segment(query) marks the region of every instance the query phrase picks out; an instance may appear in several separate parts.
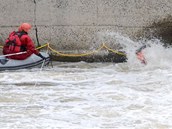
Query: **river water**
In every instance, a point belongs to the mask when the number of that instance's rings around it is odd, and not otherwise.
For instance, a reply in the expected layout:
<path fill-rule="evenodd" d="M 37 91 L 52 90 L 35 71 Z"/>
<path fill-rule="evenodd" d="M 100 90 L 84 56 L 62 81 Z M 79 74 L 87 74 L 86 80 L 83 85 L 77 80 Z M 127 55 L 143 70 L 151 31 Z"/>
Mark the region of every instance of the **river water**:
<path fill-rule="evenodd" d="M 28 69 L 13 71 L 6 71 L 0 72 L 0 128 L 3 129 L 168 129 L 172 128 L 172 66 L 172 49 L 163 47 L 158 40 L 144 41 L 152 45 L 144 50 L 144 52 L 148 63 L 146 66 L 140 63 L 134 56 L 135 52 L 130 50 L 126 53 L 130 55 L 127 63 L 116 64 L 114 63 L 89 63 L 83 62 L 71 63 L 53 62 L 53 67 L 46 67 L 41 70 L 39 69 Z M 134 50 L 137 47 L 131 46 Z"/>

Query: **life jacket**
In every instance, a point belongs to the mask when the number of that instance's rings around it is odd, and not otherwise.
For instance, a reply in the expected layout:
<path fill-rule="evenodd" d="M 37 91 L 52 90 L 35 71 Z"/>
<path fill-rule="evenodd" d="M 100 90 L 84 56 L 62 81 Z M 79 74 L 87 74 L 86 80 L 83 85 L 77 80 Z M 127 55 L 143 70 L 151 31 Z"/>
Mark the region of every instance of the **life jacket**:
<path fill-rule="evenodd" d="M 14 32 L 16 31 L 12 32 L 6 40 L 5 42 L 4 49 L 8 49 L 11 53 L 17 53 L 23 51 L 22 48 L 22 44 L 20 39 L 22 36 L 23 35 L 28 34 L 24 32 Z"/>

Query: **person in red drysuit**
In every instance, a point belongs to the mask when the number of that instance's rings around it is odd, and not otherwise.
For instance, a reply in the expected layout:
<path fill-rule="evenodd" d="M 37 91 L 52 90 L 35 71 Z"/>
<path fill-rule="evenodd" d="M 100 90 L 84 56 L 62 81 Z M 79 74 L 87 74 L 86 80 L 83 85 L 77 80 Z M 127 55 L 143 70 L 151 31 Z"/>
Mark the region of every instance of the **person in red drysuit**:
<path fill-rule="evenodd" d="M 38 50 L 37 51 L 33 42 L 28 34 L 29 30 L 30 32 L 31 26 L 29 23 L 22 23 L 19 27 L 18 31 L 14 31 L 10 33 L 3 48 L 3 53 L 4 55 L 16 53 L 23 52 L 27 51 L 25 52 L 27 53 L 17 55 L 7 56 L 7 58 L 19 60 L 23 60 L 27 58 L 33 54 L 33 53 L 39 56 L 43 59 L 45 59 L 45 57 L 44 57 L 40 54 Z"/>

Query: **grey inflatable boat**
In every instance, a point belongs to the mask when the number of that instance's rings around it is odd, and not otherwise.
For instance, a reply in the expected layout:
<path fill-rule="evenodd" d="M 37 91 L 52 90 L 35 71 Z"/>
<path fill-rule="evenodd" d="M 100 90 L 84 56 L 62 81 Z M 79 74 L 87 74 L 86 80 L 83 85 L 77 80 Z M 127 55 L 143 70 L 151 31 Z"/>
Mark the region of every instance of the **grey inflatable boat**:
<path fill-rule="evenodd" d="M 22 69 L 31 68 L 38 67 L 38 68 L 44 65 L 44 66 L 48 64 L 50 60 L 49 54 L 48 54 L 44 52 L 40 52 L 42 56 L 43 55 L 45 58 L 45 60 L 44 60 L 40 57 L 34 54 L 31 55 L 31 56 L 24 60 L 19 60 L 9 59 L 2 55 L 1 57 L 0 55 L 0 71 L 7 70 L 15 70 Z"/>

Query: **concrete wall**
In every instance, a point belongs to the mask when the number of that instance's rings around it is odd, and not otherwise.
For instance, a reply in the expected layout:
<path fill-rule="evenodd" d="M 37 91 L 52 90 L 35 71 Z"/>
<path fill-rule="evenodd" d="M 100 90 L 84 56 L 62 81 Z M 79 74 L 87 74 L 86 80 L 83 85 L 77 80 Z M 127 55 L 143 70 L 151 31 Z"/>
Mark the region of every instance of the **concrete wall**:
<path fill-rule="evenodd" d="M 54 45 L 55 49 L 60 50 L 70 50 L 87 49 L 91 49 L 95 48 L 101 44 L 101 42 L 99 39 L 98 32 L 106 32 L 107 30 L 113 32 L 119 32 L 123 34 L 128 36 L 133 37 L 140 31 L 145 28 L 149 28 L 151 24 L 167 17 L 171 16 L 172 12 L 172 0 L 0 0 L 0 36 L 1 42 L 5 42 L 4 41 L 10 31 L 17 30 L 18 26 L 23 22 L 30 22 L 33 26 L 37 25 L 39 40 L 41 44 L 48 42 Z M 36 43 L 35 31 L 34 27 L 30 35 Z"/>

